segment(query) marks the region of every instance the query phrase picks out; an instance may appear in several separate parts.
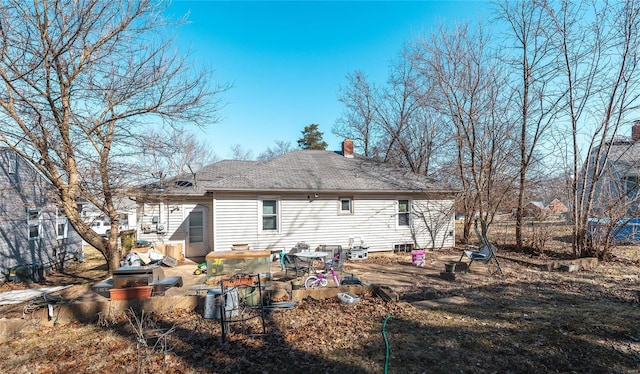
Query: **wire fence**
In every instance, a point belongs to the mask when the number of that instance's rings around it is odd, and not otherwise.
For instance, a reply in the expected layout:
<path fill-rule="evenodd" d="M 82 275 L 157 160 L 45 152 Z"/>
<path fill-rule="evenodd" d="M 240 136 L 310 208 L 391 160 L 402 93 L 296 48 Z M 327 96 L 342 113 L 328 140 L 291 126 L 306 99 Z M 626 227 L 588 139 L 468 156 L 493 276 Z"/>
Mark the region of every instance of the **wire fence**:
<path fill-rule="evenodd" d="M 554 248 L 567 246 L 571 247 L 571 224 L 565 220 L 560 218 L 538 220 L 540 219 L 524 219 L 522 227 L 522 231 L 523 245 L 541 250 L 545 250 L 553 243 Z M 498 245 L 505 246 L 511 246 L 516 244 L 516 220 L 511 218 L 507 219 L 496 219 L 489 225 L 487 236 L 491 241 Z M 463 229 L 463 222 L 459 221 L 456 224 L 456 242 L 464 246 Z M 477 244 L 477 239 L 472 226 L 470 232 L 469 240 L 471 244 Z"/>

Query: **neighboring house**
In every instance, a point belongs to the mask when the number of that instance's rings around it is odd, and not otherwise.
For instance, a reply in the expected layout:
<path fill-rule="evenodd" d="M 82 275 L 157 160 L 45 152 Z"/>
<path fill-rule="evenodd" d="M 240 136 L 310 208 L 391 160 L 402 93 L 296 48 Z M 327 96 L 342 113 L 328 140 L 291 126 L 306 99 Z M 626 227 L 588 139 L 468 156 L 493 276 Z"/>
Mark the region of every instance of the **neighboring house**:
<path fill-rule="evenodd" d="M 523 207 L 523 216 L 526 217 L 542 217 L 546 215 L 547 211 L 546 207 L 543 202 L 536 201 L 532 201 L 528 203 Z"/>
<path fill-rule="evenodd" d="M 287 251 L 299 242 L 305 242 L 312 248 L 323 244 L 348 246 L 350 237 L 361 237 L 371 251 L 407 250 L 415 247 L 426 248 L 450 247 L 454 245 L 454 198 L 457 191 L 450 187 L 437 184 L 429 178 L 354 155 L 352 141 L 346 140 L 342 152 L 297 150 L 265 162 L 225 160 L 205 167 L 196 174 L 181 175 L 156 186 L 147 186 L 144 192 L 137 197 L 138 239 L 182 244 L 185 257 L 203 257 L 210 251 L 231 250 L 232 243 L 245 243 L 254 249 L 283 249 Z"/>
<path fill-rule="evenodd" d="M 556 199 L 554 199 L 551 203 L 547 205 L 546 209 L 547 213 L 553 215 L 557 215 L 562 214 L 568 212 L 568 209 L 565 204 L 563 204 L 560 200 Z"/>
<path fill-rule="evenodd" d="M 82 240 L 68 222 L 64 214 L 58 208 L 53 197 L 53 187 L 32 165 L 9 149 L 0 148 L 0 281 L 7 280 L 12 269 L 18 267 L 22 269 L 45 270 L 59 262 L 82 253 Z"/>
<path fill-rule="evenodd" d="M 609 147 L 605 165 L 603 160 L 596 162 L 597 148 L 590 156 L 591 167 L 597 163 L 602 166 L 603 174 L 599 179 L 595 187 L 593 203 L 593 211 L 596 216 L 602 218 L 610 218 L 616 220 L 626 217 L 640 217 L 640 120 L 632 126 L 632 136 L 628 138 L 617 138 L 605 145 Z M 590 179 L 594 173 L 593 169 L 586 172 Z"/>
<path fill-rule="evenodd" d="M 589 222 L 588 232 L 595 237 L 603 237 L 610 233 L 609 240 L 616 243 L 640 243 L 640 121 L 636 121 L 632 127 L 631 137 L 619 137 L 614 139 L 606 144 L 608 152 L 604 152 L 607 157 L 600 155 L 600 160 L 595 160 L 598 155 L 598 148 L 594 149 L 589 157 L 591 167 L 587 172 L 587 178 L 593 178 L 594 173 L 594 165 L 599 165 L 602 171 L 602 175 L 594 186 L 592 212 Z M 589 189 L 585 193 L 590 193 Z"/>
<path fill-rule="evenodd" d="M 110 220 L 105 217 L 104 213 L 88 202 L 84 201 L 78 204 L 81 205 L 81 215 L 84 222 L 90 225 L 95 232 L 102 236 L 108 236 L 111 229 Z M 134 229 L 136 228 L 136 202 L 126 197 L 114 198 L 114 204 L 119 216 L 119 231 Z"/>

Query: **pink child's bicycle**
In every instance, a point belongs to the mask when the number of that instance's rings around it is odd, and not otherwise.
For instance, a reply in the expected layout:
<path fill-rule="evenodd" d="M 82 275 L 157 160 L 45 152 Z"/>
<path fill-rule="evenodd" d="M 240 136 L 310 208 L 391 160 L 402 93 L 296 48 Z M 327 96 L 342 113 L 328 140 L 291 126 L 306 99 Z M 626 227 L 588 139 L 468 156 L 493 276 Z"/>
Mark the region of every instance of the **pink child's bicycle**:
<path fill-rule="evenodd" d="M 328 284 L 328 274 L 332 277 L 334 282 L 336 286 L 340 286 L 340 280 L 337 273 L 335 272 L 333 268 L 330 268 L 329 272 L 323 272 L 307 277 L 304 283 L 305 288 L 309 288 L 326 287 Z"/>

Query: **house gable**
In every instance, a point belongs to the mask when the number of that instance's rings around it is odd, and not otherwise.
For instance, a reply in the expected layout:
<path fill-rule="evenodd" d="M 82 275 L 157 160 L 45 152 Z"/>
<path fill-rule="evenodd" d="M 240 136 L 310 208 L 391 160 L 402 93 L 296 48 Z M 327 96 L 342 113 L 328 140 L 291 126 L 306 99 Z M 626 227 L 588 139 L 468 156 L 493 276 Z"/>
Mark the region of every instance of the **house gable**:
<path fill-rule="evenodd" d="M 67 255 L 71 256 L 82 251 L 82 242 L 79 236 L 68 223 L 65 216 L 58 210 L 52 195 L 52 186 L 25 160 L 9 149 L 1 148 L 0 154 L 0 278 L 6 278 L 11 268 L 20 265 L 39 265 L 45 267 L 53 266 L 55 262 Z"/>

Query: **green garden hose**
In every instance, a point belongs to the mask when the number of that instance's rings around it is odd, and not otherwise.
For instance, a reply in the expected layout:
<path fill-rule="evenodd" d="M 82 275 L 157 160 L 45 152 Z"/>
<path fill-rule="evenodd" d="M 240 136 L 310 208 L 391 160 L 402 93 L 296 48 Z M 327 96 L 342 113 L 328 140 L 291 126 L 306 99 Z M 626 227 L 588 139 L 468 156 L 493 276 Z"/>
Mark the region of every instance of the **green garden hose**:
<path fill-rule="evenodd" d="M 386 335 L 386 327 L 387 321 L 392 317 L 391 313 L 389 313 L 386 317 L 383 324 L 382 330 L 382 334 L 385 342 L 386 348 L 385 361 L 384 370 L 384 374 L 387 374 L 388 370 L 388 365 L 389 361 L 390 351 L 388 339 Z"/>

